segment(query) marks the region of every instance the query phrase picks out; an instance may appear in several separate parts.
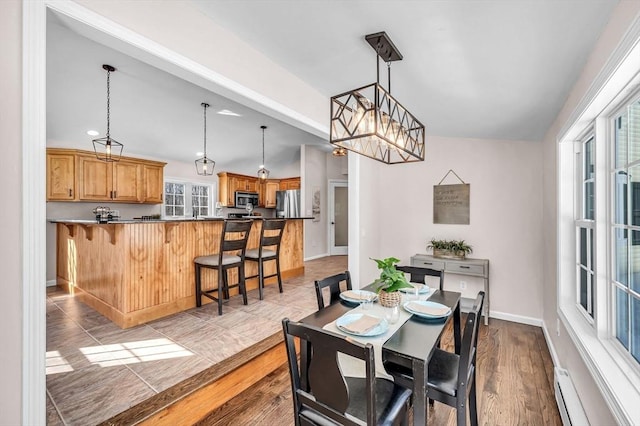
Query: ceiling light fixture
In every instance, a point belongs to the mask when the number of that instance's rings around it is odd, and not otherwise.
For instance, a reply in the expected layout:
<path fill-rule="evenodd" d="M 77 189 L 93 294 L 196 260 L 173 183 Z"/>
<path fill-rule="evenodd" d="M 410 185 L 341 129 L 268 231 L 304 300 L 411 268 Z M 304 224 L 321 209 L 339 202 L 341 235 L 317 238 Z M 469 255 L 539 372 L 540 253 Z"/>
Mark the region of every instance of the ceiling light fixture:
<path fill-rule="evenodd" d="M 346 156 L 347 155 L 347 151 L 345 148 L 341 147 L 335 147 L 332 152 L 333 156 L 340 157 Z"/>
<path fill-rule="evenodd" d="M 89 136 L 98 136 L 99 134 L 99 132 L 95 130 L 88 130 L 87 133 Z"/>
<path fill-rule="evenodd" d="M 210 105 L 206 103 L 200 103 L 204 111 L 204 153 L 202 158 L 195 160 L 196 170 L 198 175 L 212 175 L 215 167 L 215 162 L 207 157 L 206 138 L 206 110 Z"/>
<path fill-rule="evenodd" d="M 105 64 L 101 67 L 107 71 L 107 124 L 106 137 L 92 140 L 96 156 L 99 160 L 109 162 L 119 161 L 123 150 L 123 145 L 110 137 L 110 73 L 115 71 L 116 69 L 112 66 Z"/>
<path fill-rule="evenodd" d="M 265 156 L 264 139 L 264 135 L 265 131 L 267 128 L 267 126 L 263 125 L 259 127 L 262 129 L 262 163 L 257 173 L 259 179 L 263 181 L 267 179 L 269 176 L 270 171 L 265 168 Z"/>
<path fill-rule="evenodd" d="M 227 109 L 224 109 L 219 111 L 218 110 L 217 114 L 229 116 L 240 117 L 241 115 Z"/>
<path fill-rule="evenodd" d="M 392 61 L 402 60 L 402 56 L 385 32 L 365 35 L 366 40 L 376 52 L 377 70 L 377 82 L 372 84 L 331 97 L 331 112 L 330 143 L 338 148 L 349 150 L 388 164 L 424 161 L 425 127 L 391 95 L 390 65 Z M 388 70 L 388 87 L 386 91 L 379 83 L 379 59 L 386 61 Z"/>

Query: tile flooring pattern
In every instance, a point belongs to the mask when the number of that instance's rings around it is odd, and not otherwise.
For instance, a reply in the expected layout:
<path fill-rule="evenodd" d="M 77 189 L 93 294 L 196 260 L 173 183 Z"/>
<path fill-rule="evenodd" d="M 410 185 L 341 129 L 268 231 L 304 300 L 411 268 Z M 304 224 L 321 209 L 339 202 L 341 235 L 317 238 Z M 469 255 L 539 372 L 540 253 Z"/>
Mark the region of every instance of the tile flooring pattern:
<path fill-rule="evenodd" d="M 123 330 L 99 313 L 56 288 L 49 288 L 47 298 L 47 425 L 87 425 L 99 423 L 223 360 L 273 334 L 281 331 L 281 319 L 287 317 L 297 321 L 318 309 L 312 281 L 347 270 L 347 256 L 334 256 L 305 262 L 305 275 L 283 281 L 284 293 L 279 293 L 276 284 L 265 287 L 264 300 L 259 301 L 257 290 L 250 291 L 248 305 L 243 305 L 241 296 L 232 297 L 224 306 L 222 316 L 217 316 L 217 305 L 213 303 L 129 329 Z"/>

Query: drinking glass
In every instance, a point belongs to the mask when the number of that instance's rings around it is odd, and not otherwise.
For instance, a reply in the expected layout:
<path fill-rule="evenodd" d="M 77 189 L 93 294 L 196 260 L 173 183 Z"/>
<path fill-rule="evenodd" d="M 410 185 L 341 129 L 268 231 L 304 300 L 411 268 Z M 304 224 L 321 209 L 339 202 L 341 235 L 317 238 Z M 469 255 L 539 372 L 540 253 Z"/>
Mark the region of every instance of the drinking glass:
<path fill-rule="evenodd" d="M 390 324 L 395 324 L 399 319 L 399 309 L 398 305 L 393 307 L 389 307 L 385 308 L 385 318 L 388 322 Z"/>
<path fill-rule="evenodd" d="M 360 305 L 361 305 L 363 310 L 369 310 L 372 308 L 373 302 L 373 296 L 369 294 L 367 294 L 362 297 Z"/>

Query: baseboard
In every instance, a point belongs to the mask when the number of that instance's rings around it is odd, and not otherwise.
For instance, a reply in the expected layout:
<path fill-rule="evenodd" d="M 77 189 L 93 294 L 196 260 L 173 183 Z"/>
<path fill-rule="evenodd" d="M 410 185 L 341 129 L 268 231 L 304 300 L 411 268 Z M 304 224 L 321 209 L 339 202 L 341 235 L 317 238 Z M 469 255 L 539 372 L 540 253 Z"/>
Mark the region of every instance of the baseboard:
<path fill-rule="evenodd" d="M 491 310 L 489 315 L 491 319 L 492 318 L 514 322 L 519 323 L 535 326 L 542 327 L 543 323 L 543 319 L 529 317 L 507 313 L 499 312 Z"/>
<path fill-rule="evenodd" d="M 46 283 L 46 287 L 55 287 L 57 284 L 57 280 L 55 279 L 51 280 L 47 280 Z"/>
<path fill-rule="evenodd" d="M 543 320 L 542 327 L 543 333 L 554 365 L 554 367 L 560 367 L 559 359 L 549 332 L 545 322 Z"/>
<path fill-rule="evenodd" d="M 325 254 L 321 254 L 309 257 L 305 257 L 304 260 L 304 261 L 308 261 L 317 259 L 329 256 L 329 253 L 323 253 Z"/>

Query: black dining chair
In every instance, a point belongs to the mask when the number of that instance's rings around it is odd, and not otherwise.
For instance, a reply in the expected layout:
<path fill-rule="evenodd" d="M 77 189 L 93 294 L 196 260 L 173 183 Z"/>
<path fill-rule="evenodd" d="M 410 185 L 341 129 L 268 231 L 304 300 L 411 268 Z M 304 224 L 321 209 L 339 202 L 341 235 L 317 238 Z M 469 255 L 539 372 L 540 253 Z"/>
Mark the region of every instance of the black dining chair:
<path fill-rule="evenodd" d="M 349 271 L 345 271 L 344 273 L 340 273 L 314 282 L 316 291 L 318 310 L 325 308 L 325 303 L 323 293 L 323 288 L 329 288 L 329 305 L 338 302 L 340 299 L 339 294 L 343 291 L 352 289 L 351 277 Z M 344 289 L 341 288 L 341 283 L 345 282 Z"/>
<path fill-rule="evenodd" d="M 203 296 L 218 302 L 218 314 L 222 316 L 222 300 L 229 297 L 229 288 L 238 287 L 243 297 L 243 303 L 247 306 L 247 298 L 244 267 L 246 247 L 248 238 L 252 225 L 252 220 L 235 221 L 225 219 L 221 235 L 219 252 L 215 254 L 196 257 L 194 261 L 195 269 L 195 288 L 196 306 L 200 308 Z M 203 290 L 201 280 L 201 268 L 214 269 L 218 271 L 218 286 L 210 290 Z M 228 269 L 238 268 L 238 283 L 229 286 L 228 279 Z M 211 293 L 217 293 L 216 297 Z"/>
<path fill-rule="evenodd" d="M 482 310 L 485 294 L 482 290 L 478 295 L 471 310 L 468 314 L 466 319 L 460 355 L 436 348 L 428 364 L 428 388 L 427 395 L 430 400 L 438 401 L 456 409 L 457 425 L 461 426 L 466 425 L 467 413 L 467 398 L 469 408 L 470 424 L 478 426 L 476 386 L 476 365 L 477 343 Z M 394 364 L 386 363 L 385 368 L 398 384 L 409 387 L 413 386 L 413 378 L 410 370 L 402 369 Z"/>
<path fill-rule="evenodd" d="M 286 219 L 263 219 L 260 235 L 259 246 L 255 249 L 250 249 L 246 251 L 246 260 L 256 262 L 258 266 L 258 274 L 246 277 L 246 279 L 258 278 L 259 295 L 259 299 L 263 300 L 263 290 L 266 278 L 277 277 L 280 294 L 283 290 L 279 255 L 282 236 L 286 223 Z M 276 273 L 264 276 L 264 263 L 268 261 L 275 261 L 275 265 Z"/>
<path fill-rule="evenodd" d="M 411 266 L 396 266 L 396 269 L 407 274 L 410 274 L 410 282 L 425 284 L 425 276 L 438 277 L 439 279 L 439 288 L 442 292 L 444 283 L 444 271 L 421 267 Z"/>
<path fill-rule="evenodd" d="M 286 318 L 282 321 L 291 381 L 296 425 L 347 425 L 353 426 L 376 425 L 406 425 L 412 391 L 387 379 L 375 377 L 374 349 L 371 343 L 364 344 L 334 333 L 313 326 L 295 322 Z M 364 378 L 343 377 L 338 361 L 338 352 L 364 361 L 366 374 Z M 295 343 L 297 337 L 309 347 L 307 362 L 298 363 L 298 356 Z"/>

